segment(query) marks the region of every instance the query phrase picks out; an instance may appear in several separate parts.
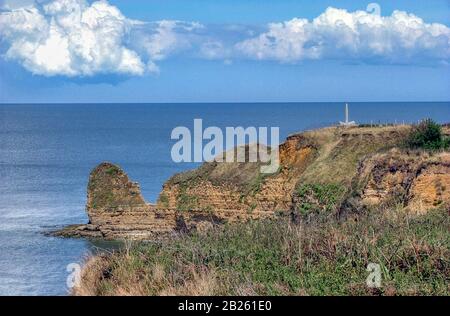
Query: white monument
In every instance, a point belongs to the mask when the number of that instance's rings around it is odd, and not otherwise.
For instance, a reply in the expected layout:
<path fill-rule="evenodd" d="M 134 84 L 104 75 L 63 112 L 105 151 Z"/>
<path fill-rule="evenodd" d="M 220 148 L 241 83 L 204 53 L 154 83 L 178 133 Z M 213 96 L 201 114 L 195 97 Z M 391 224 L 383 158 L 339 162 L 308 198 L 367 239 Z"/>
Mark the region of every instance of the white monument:
<path fill-rule="evenodd" d="M 354 121 L 349 121 L 349 114 L 348 109 L 348 105 L 346 102 L 345 107 L 345 122 L 339 121 L 341 122 L 339 122 L 341 126 L 347 127 L 356 125 L 356 122 Z"/>

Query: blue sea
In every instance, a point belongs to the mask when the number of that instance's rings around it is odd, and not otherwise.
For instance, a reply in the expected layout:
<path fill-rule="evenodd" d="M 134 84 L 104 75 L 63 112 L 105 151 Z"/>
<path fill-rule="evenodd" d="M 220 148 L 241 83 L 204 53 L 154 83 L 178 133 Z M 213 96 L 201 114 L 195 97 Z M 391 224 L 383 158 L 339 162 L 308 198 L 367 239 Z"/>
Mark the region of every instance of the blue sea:
<path fill-rule="evenodd" d="M 344 103 L 290 103 L 212 104 L 49 104 L 19 105 L 0 104 L 0 295 L 67 295 L 66 280 L 69 274 L 66 269 L 68 264 L 81 262 L 87 253 L 112 246 L 81 239 L 66 239 L 44 236 L 45 232 L 70 224 L 87 222 L 84 208 L 86 201 L 86 187 L 90 171 L 100 162 L 109 161 L 119 164 L 129 175 L 131 179 L 140 183 L 145 198 L 149 201 L 155 201 L 164 181 L 177 172 L 196 167 L 193 163 L 173 163 L 170 156 L 171 148 L 175 141 L 170 138 L 172 129 L 178 126 L 192 127 L 194 118 L 203 118 L 203 126 L 279 127 L 281 139 L 294 132 L 331 125 L 344 118 Z M 441 123 L 450 121 L 450 102 L 432 103 L 392 103 L 350 103 L 350 119 L 363 123 L 390 123 L 415 122 L 427 116 Z"/>

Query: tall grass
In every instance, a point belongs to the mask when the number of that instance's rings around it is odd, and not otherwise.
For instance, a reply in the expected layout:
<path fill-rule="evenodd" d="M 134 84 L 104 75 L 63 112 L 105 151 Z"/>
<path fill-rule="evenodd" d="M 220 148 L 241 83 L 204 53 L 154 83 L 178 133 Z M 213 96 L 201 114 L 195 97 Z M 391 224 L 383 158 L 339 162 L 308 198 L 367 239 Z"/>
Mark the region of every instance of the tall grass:
<path fill-rule="evenodd" d="M 120 252 L 95 260 L 84 273 L 82 287 L 76 290 L 73 294 L 118 295 L 334 295 L 449 295 L 450 273 L 450 218 L 447 210 L 440 209 L 420 217 L 395 210 L 370 212 L 346 219 L 340 222 L 331 216 L 312 222 L 294 224 L 284 217 L 278 220 L 263 220 L 219 227 L 202 234 L 198 233 L 159 243 L 138 243 Z M 366 287 L 366 279 L 369 273 L 365 270 L 369 263 L 379 264 L 382 272 L 382 286 L 376 290 Z"/>

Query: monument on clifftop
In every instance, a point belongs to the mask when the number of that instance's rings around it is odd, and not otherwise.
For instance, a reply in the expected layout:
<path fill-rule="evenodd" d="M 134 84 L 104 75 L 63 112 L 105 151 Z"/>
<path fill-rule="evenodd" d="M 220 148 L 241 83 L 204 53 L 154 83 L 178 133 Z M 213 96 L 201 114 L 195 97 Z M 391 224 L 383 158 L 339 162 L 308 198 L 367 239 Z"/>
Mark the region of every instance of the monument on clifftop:
<path fill-rule="evenodd" d="M 351 126 L 355 126 L 356 124 L 356 122 L 354 121 L 349 121 L 349 116 L 348 103 L 346 103 L 345 106 L 345 120 L 344 122 L 340 121 L 340 126 L 348 127 Z"/>

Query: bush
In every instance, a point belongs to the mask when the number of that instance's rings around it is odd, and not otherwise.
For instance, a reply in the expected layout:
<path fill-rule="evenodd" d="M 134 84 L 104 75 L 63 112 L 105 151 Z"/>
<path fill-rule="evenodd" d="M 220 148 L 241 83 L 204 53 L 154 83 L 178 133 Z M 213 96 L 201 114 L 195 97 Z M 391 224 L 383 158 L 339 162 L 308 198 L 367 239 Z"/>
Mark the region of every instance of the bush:
<path fill-rule="evenodd" d="M 449 138 L 445 137 L 442 132 L 442 126 L 430 119 L 425 119 L 419 124 L 413 127 L 408 139 L 408 146 L 412 148 L 421 148 L 429 150 L 433 150 L 444 149 L 449 147 L 450 142 Z"/>

